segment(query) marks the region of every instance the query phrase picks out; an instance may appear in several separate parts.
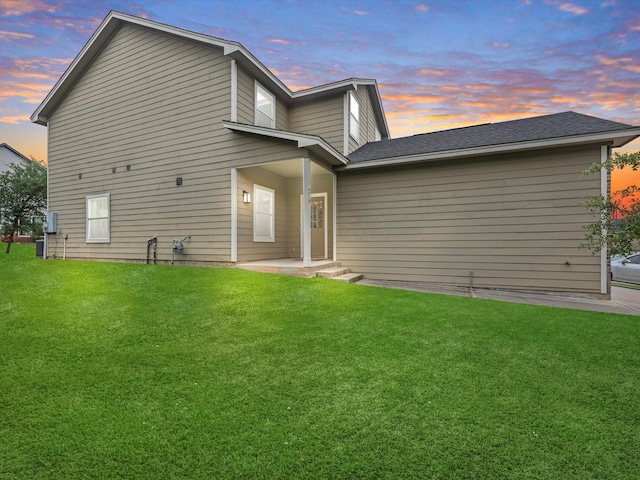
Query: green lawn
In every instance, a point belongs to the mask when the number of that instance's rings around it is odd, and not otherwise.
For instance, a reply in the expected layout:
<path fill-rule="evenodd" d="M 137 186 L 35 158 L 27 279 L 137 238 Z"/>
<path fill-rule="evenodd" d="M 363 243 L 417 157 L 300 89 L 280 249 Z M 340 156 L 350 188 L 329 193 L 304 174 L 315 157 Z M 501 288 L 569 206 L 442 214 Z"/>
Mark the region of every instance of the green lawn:
<path fill-rule="evenodd" d="M 640 321 L 638 317 L 522 305 L 345 284 L 323 279 L 302 279 L 227 269 L 35 259 L 34 247 L 15 245 L 9 255 L 0 253 L 0 479 L 356 479 L 360 478 L 523 479 L 637 479 L 640 474 Z"/>

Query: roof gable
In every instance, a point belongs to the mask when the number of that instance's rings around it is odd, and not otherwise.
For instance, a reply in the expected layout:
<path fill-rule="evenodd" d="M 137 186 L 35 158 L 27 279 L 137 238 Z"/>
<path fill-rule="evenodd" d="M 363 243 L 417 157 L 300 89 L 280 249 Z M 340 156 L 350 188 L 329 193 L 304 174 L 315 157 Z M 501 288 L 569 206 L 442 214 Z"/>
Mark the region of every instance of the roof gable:
<path fill-rule="evenodd" d="M 237 61 L 276 95 L 289 104 L 299 101 L 307 101 L 324 96 L 358 88 L 360 86 L 366 87 L 370 92 L 376 116 L 380 123 L 381 133 L 388 138 L 389 132 L 380 95 L 376 81 L 372 79 L 352 78 L 295 92 L 291 90 L 250 52 L 238 42 L 230 41 L 130 15 L 118 12 L 111 11 L 103 21 L 49 93 L 31 116 L 31 122 L 46 125 L 49 117 L 119 28 L 125 23 L 147 28 L 223 50 L 223 54 Z"/>
<path fill-rule="evenodd" d="M 9 145 L 5 143 L 0 143 L 0 148 L 5 148 L 14 155 L 18 157 L 19 157 L 20 160 L 25 161 L 33 161 Z"/>
<path fill-rule="evenodd" d="M 490 123 L 417 135 L 391 140 L 384 140 L 367 144 L 354 152 L 348 157 L 351 163 L 455 151 L 459 152 L 510 145 L 516 149 L 518 144 L 525 145 L 536 141 L 542 145 L 546 142 L 550 146 L 556 141 L 569 138 L 579 141 L 583 137 L 601 134 L 602 138 L 619 139 L 613 146 L 620 146 L 640 135 L 640 129 L 629 125 L 573 112 L 564 112 L 556 114 L 496 123 Z"/>

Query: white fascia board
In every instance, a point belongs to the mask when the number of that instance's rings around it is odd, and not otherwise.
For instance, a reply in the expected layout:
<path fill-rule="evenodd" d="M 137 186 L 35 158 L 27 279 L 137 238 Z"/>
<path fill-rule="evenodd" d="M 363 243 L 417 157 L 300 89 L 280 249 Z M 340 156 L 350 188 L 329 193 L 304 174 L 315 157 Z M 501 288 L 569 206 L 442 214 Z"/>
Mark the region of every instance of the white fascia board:
<path fill-rule="evenodd" d="M 290 132 L 251 125 L 224 121 L 223 126 L 233 131 L 238 131 L 274 138 L 296 142 L 298 148 L 318 147 L 327 152 L 332 157 L 336 159 L 340 164 L 344 165 L 348 164 L 348 160 L 323 139 L 321 137 Z"/>
<path fill-rule="evenodd" d="M 356 90 L 358 85 L 374 85 L 377 83 L 372 79 L 365 79 L 351 78 L 306 89 L 294 92 L 292 96 L 294 99 L 314 96 L 341 90 Z"/>
<path fill-rule="evenodd" d="M 539 140 L 507 144 L 485 146 L 473 148 L 453 150 L 386 158 L 350 163 L 340 170 L 396 165 L 420 162 L 425 162 L 486 155 L 497 153 L 505 153 L 514 151 L 529 150 L 601 142 L 609 142 L 619 138 L 629 138 L 624 144 L 640 136 L 640 127 L 635 127 L 631 129 L 616 131 Z"/>

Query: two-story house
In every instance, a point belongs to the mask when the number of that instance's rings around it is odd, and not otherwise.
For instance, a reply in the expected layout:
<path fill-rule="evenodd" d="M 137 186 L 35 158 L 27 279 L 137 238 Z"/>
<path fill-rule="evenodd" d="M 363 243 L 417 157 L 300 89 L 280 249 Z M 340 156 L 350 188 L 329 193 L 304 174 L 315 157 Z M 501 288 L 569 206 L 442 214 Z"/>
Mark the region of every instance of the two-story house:
<path fill-rule="evenodd" d="M 485 287 L 608 293 L 607 258 L 579 249 L 583 224 L 592 220 L 582 206 L 584 197 L 607 190 L 608 175 L 583 177 L 580 172 L 639 135 L 640 128 L 570 112 L 391 140 L 376 80 L 355 78 L 293 92 L 240 44 L 111 11 L 33 115 L 32 121 L 49 127 L 49 212 L 57 212 L 57 232 L 65 232 L 67 258 L 144 261 L 149 237 L 158 237 L 158 257 L 164 261 L 228 264 L 260 260 L 295 258 L 307 267 L 320 258 L 338 261 L 371 278 Z M 54 241 L 48 241 L 47 256 L 61 256 Z M 184 251 L 176 256 L 173 239 L 184 239 Z"/>

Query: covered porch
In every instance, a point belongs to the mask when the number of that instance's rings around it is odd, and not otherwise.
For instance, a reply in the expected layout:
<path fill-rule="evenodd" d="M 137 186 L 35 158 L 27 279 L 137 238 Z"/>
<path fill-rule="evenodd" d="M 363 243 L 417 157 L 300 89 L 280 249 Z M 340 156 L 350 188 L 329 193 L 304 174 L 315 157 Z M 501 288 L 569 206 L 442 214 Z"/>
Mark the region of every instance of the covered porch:
<path fill-rule="evenodd" d="M 330 166 L 318 159 L 312 159 L 309 155 L 301 157 L 232 169 L 232 259 L 238 266 L 261 271 L 297 271 L 304 277 L 316 270 L 333 266 L 337 260 L 335 247 L 336 225 L 335 203 L 336 193 L 336 178 Z"/>

